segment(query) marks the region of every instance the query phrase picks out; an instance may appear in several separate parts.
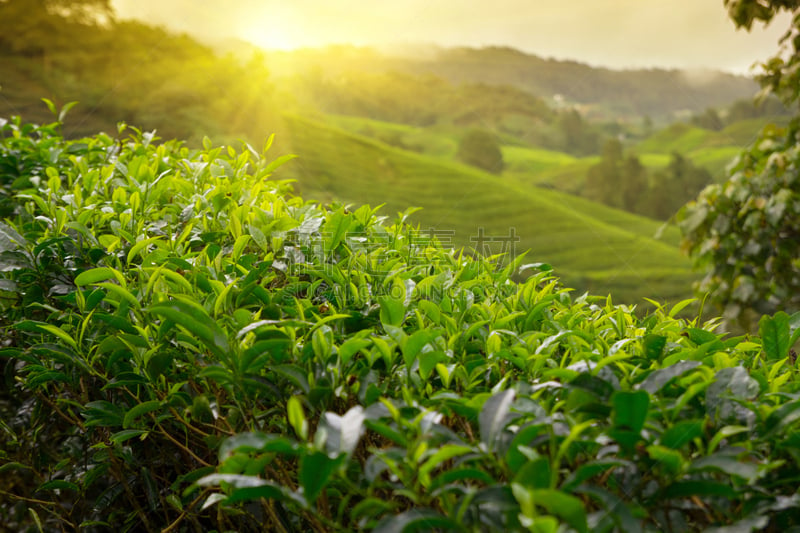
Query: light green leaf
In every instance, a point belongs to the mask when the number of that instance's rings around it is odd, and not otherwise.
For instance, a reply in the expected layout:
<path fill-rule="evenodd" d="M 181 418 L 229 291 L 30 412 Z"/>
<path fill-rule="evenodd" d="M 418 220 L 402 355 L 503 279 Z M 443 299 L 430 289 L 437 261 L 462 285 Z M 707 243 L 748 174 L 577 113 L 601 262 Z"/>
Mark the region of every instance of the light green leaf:
<path fill-rule="evenodd" d="M 308 437 L 308 422 L 305 416 L 301 402 L 296 396 L 291 396 L 287 403 L 287 416 L 290 424 L 299 438 L 306 441 Z"/>
<path fill-rule="evenodd" d="M 74 281 L 77 286 L 82 286 L 96 283 L 110 279 L 114 279 L 118 281 L 120 285 L 125 285 L 125 279 L 122 273 L 113 268 L 105 267 L 99 267 L 82 272 L 82 273 L 77 276 Z"/>
<path fill-rule="evenodd" d="M 380 305 L 380 319 L 382 324 L 386 324 L 397 327 L 401 326 L 404 320 L 406 309 L 401 299 L 394 298 L 390 296 L 382 296 L 377 299 Z"/>

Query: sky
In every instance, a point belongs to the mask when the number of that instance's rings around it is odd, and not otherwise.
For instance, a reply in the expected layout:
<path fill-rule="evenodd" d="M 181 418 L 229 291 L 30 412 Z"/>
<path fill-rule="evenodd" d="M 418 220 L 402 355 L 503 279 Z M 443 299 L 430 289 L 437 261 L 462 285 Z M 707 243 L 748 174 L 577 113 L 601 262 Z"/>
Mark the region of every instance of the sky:
<path fill-rule="evenodd" d="M 750 33 L 734 29 L 721 0 L 224 0 L 111 0 L 119 18 L 134 18 L 196 36 L 207 41 L 218 41 L 233 37 L 246 40 L 265 48 L 290 49 L 338 44 L 385 46 L 428 44 L 444 46 L 510 46 L 542 57 L 575 60 L 593 65 L 614 68 L 650 68 L 717 69 L 746 74 L 754 62 L 765 60 L 777 52 L 779 39 L 790 23 L 788 16 L 774 22 L 766 29 L 756 25 Z"/>

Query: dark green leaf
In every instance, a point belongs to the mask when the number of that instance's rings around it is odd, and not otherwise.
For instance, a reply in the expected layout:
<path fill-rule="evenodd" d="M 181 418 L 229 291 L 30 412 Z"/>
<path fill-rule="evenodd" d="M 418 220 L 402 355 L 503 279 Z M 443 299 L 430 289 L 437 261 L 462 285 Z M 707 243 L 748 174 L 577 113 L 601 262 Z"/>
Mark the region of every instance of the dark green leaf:
<path fill-rule="evenodd" d="M 777 313 L 773 317 L 763 316 L 759 322 L 759 334 L 761 338 L 763 348 L 768 360 L 779 360 L 786 357 L 791 346 L 790 333 L 790 319 L 788 315 L 782 311 Z"/>
<path fill-rule="evenodd" d="M 300 461 L 299 476 L 299 481 L 303 491 L 303 496 L 309 505 L 313 505 L 335 471 L 346 462 L 347 457 L 343 454 L 333 459 L 326 453 L 315 451 L 301 457 Z"/>
<path fill-rule="evenodd" d="M 68 490 L 76 492 L 79 492 L 79 486 L 74 483 L 69 482 L 64 480 L 53 480 L 44 483 L 37 487 L 36 491 L 57 490 Z"/>
<path fill-rule="evenodd" d="M 387 517 L 380 521 L 373 530 L 373 533 L 406 533 L 440 531 L 465 531 L 462 526 L 448 518 L 441 515 L 433 510 L 422 508 L 416 508 L 391 517 Z"/>
<path fill-rule="evenodd" d="M 162 402 L 158 400 L 152 400 L 138 404 L 125 413 L 123 421 L 123 428 L 129 428 L 136 419 L 146 414 L 157 410 L 162 407 Z"/>
<path fill-rule="evenodd" d="M 644 425 L 648 412 L 650 400 L 649 394 L 644 391 L 627 392 L 623 391 L 617 391 L 612 397 L 613 408 L 612 415 L 612 421 L 616 429 L 626 430 L 635 433 L 640 432 Z"/>
<path fill-rule="evenodd" d="M 696 459 L 690 466 L 690 471 L 710 471 L 721 472 L 728 475 L 739 478 L 749 483 L 757 477 L 759 473 L 759 467 L 758 463 L 753 462 L 751 458 L 740 459 L 733 455 L 723 452 L 719 452 L 714 454 Z"/>
<path fill-rule="evenodd" d="M 521 485 L 529 489 L 546 489 L 550 487 L 551 481 L 551 469 L 548 457 L 541 457 L 537 459 L 527 462 L 519 469 L 514 477 L 513 482 Z"/>
<path fill-rule="evenodd" d="M 681 361 L 667 367 L 650 373 L 644 381 L 639 386 L 639 388 L 652 394 L 654 394 L 661 390 L 664 386 L 672 380 L 701 365 L 702 363 L 698 361 Z"/>
<path fill-rule="evenodd" d="M 704 480 L 693 480 L 673 483 L 661 492 L 661 497 L 669 499 L 676 498 L 685 498 L 693 496 L 706 496 L 719 497 L 733 499 L 737 497 L 737 492 L 728 484 Z"/>
<path fill-rule="evenodd" d="M 647 360 L 652 361 L 660 361 L 666 344 L 667 339 L 664 335 L 647 334 L 643 340 L 644 354 Z"/>
<path fill-rule="evenodd" d="M 149 308 L 149 312 L 162 316 L 183 327 L 196 336 L 214 353 L 219 357 L 225 358 L 230 350 L 226 334 L 208 314 L 205 309 L 196 303 L 187 300 L 173 299 L 174 300 L 153 305 Z"/>
<path fill-rule="evenodd" d="M 660 439 L 661 445 L 674 449 L 679 449 L 694 439 L 703 436 L 703 420 L 689 420 L 679 422 L 663 433 Z"/>

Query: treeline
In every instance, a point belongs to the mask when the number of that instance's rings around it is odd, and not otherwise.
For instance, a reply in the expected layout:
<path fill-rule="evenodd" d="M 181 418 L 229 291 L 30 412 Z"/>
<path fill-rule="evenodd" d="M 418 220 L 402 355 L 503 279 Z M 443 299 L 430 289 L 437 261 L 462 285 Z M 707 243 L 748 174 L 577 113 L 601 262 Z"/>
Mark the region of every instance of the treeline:
<path fill-rule="evenodd" d="M 48 121 L 47 110 L 39 99 L 44 96 L 61 104 L 71 101 L 79 101 L 64 132 L 67 136 L 79 136 L 98 130 L 113 131 L 120 120 L 147 130 L 156 129 L 162 138 L 185 138 L 196 145 L 205 134 L 223 141 L 243 137 L 259 143 L 276 129 L 279 104 L 263 59 L 255 57 L 247 63 L 219 56 L 211 49 L 188 36 L 171 33 L 163 29 L 132 21 L 117 21 L 111 8 L 105 0 L 66 1 L 46 0 L 0 0 L 0 70 L 3 74 L 0 102 L 0 116 L 22 115 L 26 120 Z"/>
<path fill-rule="evenodd" d="M 634 154 L 625 154 L 621 143 L 615 138 L 605 144 L 601 161 L 590 168 L 587 174 L 583 194 L 587 198 L 614 207 L 660 220 L 666 220 L 673 216 L 685 203 L 696 197 L 701 190 L 713 180 L 708 170 L 694 165 L 687 158 L 676 152 L 672 153 L 670 163 L 664 168 L 651 173 Z"/>
<path fill-rule="evenodd" d="M 602 145 L 603 131 L 600 125 L 587 121 L 579 112 L 571 108 L 560 110 L 553 109 L 541 98 L 513 87 L 478 83 L 455 85 L 431 74 L 415 75 L 398 72 L 379 72 L 349 71 L 333 76 L 324 74 L 321 69 L 313 69 L 293 79 L 295 96 L 308 106 L 327 113 L 358 116 L 421 127 L 439 127 L 445 129 L 480 129 L 495 132 L 499 137 L 508 136 L 528 144 L 581 156 L 597 154 Z M 391 139 L 380 139 L 391 143 Z"/>
<path fill-rule="evenodd" d="M 700 113 L 693 114 L 689 122 L 695 126 L 714 131 L 720 131 L 726 127 L 740 121 L 764 118 L 789 117 L 792 113 L 777 97 L 772 96 L 756 103 L 751 99 L 739 99 L 727 108 L 720 109 L 711 107 Z"/>

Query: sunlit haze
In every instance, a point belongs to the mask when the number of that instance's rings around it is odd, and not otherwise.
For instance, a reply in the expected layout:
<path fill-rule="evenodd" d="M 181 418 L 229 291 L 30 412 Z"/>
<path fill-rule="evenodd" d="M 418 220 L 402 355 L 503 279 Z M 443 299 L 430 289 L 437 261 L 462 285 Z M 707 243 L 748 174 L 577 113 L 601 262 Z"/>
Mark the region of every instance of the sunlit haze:
<path fill-rule="evenodd" d="M 291 0 L 227 0 L 223 3 L 206 0 L 111 0 L 120 18 L 135 18 L 191 34 L 210 42 L 231 38 L 246 40 L 264 48 L 286 50 L 335 44 L 387 46 L 415 44 L 432 44 L 444 46 L 509 46 L 545 57 L 576 60 L 594 65 L 616 68 L 664 67 L 669 68 L 711 68 L 745 73 L 753 63 L 767 58 L 776 51 L 778 39 L 788 25 L 788 18 L 780 19 L 765 30 L 758 26 L 750 33 L 734 29 L 721 0 L 573 0 L 566 2 L 553 2 L 549 0 L 495 0 L 490 2 L 473 0 Z"/>

